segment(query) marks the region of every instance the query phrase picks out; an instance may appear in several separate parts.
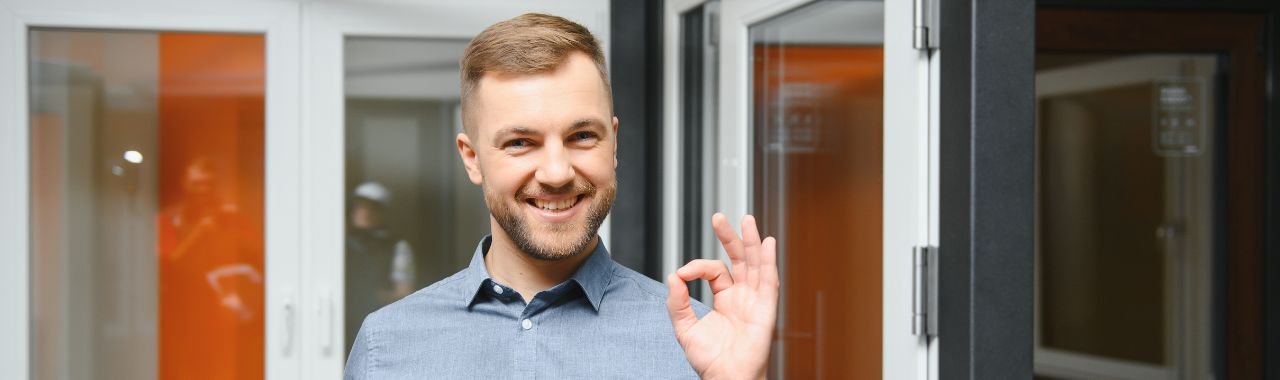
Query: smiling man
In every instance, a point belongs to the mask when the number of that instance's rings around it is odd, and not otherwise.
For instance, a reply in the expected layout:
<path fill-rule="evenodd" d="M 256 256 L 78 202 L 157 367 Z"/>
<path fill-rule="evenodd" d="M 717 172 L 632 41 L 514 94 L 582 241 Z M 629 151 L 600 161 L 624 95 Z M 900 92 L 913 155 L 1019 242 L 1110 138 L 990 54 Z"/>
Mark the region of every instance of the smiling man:
<path fill-rule="evenodd" d="M 457 136 L 457 147 L 471 181 L 480 186 L 491 214 L 491 235 L 480 242 L 468 268 L 367 316 L 359 332 L 346 367 L 347 379 L 452 378 L 762 378 L 767 364 L 778 299 L 776 243 L 771 237 L 761 240 L 751 216 L 742 218 L 743 236 L 736 235 L 723 215 L 713 216 L 712 225 L 732 261 L 733 273 L 719 260 L 695 260 L 667 277 L 667 287 L 612 261 L 596 233 L 612 205 L 617 188 L 615 178 L 618 120 L 613 114 L 612 98 L 600 45 L 583 26 L 555 16 L 526 14 L 491 26 L 473 39 L 461 61 L 463 132 Z M 690 299 L 685 281 L 708 279 L 715 298 L 713 311 Z"/>

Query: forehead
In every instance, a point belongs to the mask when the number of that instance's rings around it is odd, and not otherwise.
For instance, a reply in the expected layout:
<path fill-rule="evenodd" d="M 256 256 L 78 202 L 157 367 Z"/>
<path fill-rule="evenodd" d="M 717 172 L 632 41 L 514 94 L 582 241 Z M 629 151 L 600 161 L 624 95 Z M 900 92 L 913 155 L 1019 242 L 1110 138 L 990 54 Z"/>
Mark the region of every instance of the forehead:
<path fill-rule="evenodd" d="M 533 74 L 487 73 L 480 79 L 474 93 L 473 121 L 477 123 L 477 131 L 484 135 L 501 128 L 516 126 L 539 130 L 551 128 L 568 128 L 584 119 L 597 119 L 602 123 L 612 116 L 611 98 L 606 85 L 593 61 L 583 53 L 571 53 L 555 70 Z"/>

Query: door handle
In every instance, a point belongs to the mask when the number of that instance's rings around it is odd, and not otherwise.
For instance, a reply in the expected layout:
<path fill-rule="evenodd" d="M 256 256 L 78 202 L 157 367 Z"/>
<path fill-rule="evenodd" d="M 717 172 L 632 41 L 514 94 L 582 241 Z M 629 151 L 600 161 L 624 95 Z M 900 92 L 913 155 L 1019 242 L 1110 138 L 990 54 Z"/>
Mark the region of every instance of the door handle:
<path fill-rule="evenodd" d="M 282 309 L 283 327 L 283 337 L 282 352 L 285 357 L 291 356 L 293 350 L 293 346 L 295 331 L 295 322 L 296 318 L 295 307 L 292 297 L 286 297 L 283 301 Z"/>
<path fill-rule="evenodd" d="M 318 340 L 320 344 L 320 348 L 323 354 L 328 355 L 332 354 L 333 350 L 333 343 L 334 315 L 332 302 L 332 296 L 330 291 L 326 290 L 321 292 L 317 304 L 316 309 L 317 320 L 321 323 Z"/>

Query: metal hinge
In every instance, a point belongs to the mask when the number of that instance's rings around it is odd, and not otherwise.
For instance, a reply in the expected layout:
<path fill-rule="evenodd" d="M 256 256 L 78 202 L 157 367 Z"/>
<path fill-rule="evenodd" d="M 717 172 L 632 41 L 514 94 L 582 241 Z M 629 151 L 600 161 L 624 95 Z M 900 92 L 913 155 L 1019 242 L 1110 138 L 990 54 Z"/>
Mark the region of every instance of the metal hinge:
<path fill-rule="evenodd" d="M 938 2 L 941 0 L 913 0 L 913 29 L 912 34 L 913 48 L 919 50 L 926 50 L 933 49 L 938 47 L 937 28 Z"/>
<path fill-rule="evenodd" d="M 937 291 L 938 267 L 937 263 L 938 248 L 930 246 L 915 246 L 912 250 L 914 268 L 913 273 L 913 300 L 912 331 L 915 336 L 937 336 Z"/>

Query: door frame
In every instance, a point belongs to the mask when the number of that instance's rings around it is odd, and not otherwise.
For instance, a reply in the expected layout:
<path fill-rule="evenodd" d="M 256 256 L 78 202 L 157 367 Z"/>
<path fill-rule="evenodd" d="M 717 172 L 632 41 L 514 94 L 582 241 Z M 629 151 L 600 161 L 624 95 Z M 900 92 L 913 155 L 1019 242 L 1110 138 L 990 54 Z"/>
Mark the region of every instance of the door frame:
<path fill-rule="evenodd" d="M 1030 378 L 1032 374 L 1034 169 L 1034 56 L 1034 2 L 1019 1 L 944 0 L 939 3 L 938 96 L 938 235 L 939 247 L 937 371 L 940 379 Z"/>
<path fill-rule="evenodd" d="M 885 1 L 884 53 L 885 57 L 884 116 L 884 192 L 883 237 L 882 374 L 884 378 L 905 379 L 928 379 L 931 375 L 930 339 L 914 335 L 912 329 L 912 247 L 937 244 L 937 196 L 936 145 L 936 124 L 932 122 L 931 111 L 936 105 L 936 84 L 929 80 L 937 68 L 927 51 L 914 49 L 912 45 L 913 3 L 900 1 Z M 751 97 L 750 26 L 810 3 L 815 0 L 751 0 L 720 2 L 719 8 L 717 45 L 719 52 L 717 72 L 718 78 L 717 143 L 713 159 L 716 193 L 704 195 L 715 209 L 733 217 L 751 212 L 752 132 L 750 124 Z M 681 72 L 681 15 L 705 2 L 701 0 L 669 0 L 664 13 L 665 33 L 664 50 L 665 70 L 664 170 L 672 180 L 664 183 L 663 271 L 672 272 L 682 263 L 681 244 L 683 228 L 680 224 L 682 175 L 681 138 L 682 125 Z M 722 250 L 716 248 L 716 253 L 704 256 L 728 260 Z M 785 316 L 779 316 L 779 325 L 785 323 Z"/>
<path fill-rule="evenodd" d="M 298 115 L 296 66 L 298 61 L 298 4 L 290 2 L 234 1 L 216 2 L 147 0 L 124 3 L 97 2 L 90 0 L 2 0 L 0 4 L 0 90 L 0 112 L 2 137 L 0 144 L 6 162 L 0 166 L 0 177 L 12 182 L 0 189 L 0 199 L 5 210 L 27 210 L 0 214 L 0 251 L 12 253 L 0 256 L 0 303 L 7 305 L 0 313 L 0 335 L 12 338 L 0 342 L 0 367 L 9 368 L 14 378 L 30 378 L 30 212 L 28 81 L 28 29 L 35 27 L 262 34 L 265 39 L 266 58 L 265 159 L 265 230 L 264 264 L 266 269 L 265 302 L 266 314 L 264 335 L 266 376 L 272 378 L 294 378 L 299 362 L 293 352 L 296 340 L 289 328 L 291 301 L 297 289 L 299 249 L 298 206 L 293 195 L 298 192 Z"/>
<path fill-rule="evenodd" d="M 301 298 L 311 306 L 303 312 L 301 347 L 305 347 L 301 371 L 301 378 L 325 378 L 342 373 L 345 360 L 344 282 L 345 194 L 345 106 L 343 45 L 346 36 L 469 40 L 491 24 L 527 12 L 544 12 L 572 19 L 588 27 L 601 43 L 607 58 L 610 50 L 609 3 L 589 0 L 563 1 L 530 5 L 526 1 L 504 0 L 479 3 L 441 0 L 308 1 L 302 5 L 302 76 L 305 80 L 301 83 L 302 121 L 307 127 L 302 132 L 301 193 L 300 228 L 308 238 L 301 241 L 303 277 Z M 606 246 L 610 241 L 610 223 L 607 217 L 598 233 Z"/>

